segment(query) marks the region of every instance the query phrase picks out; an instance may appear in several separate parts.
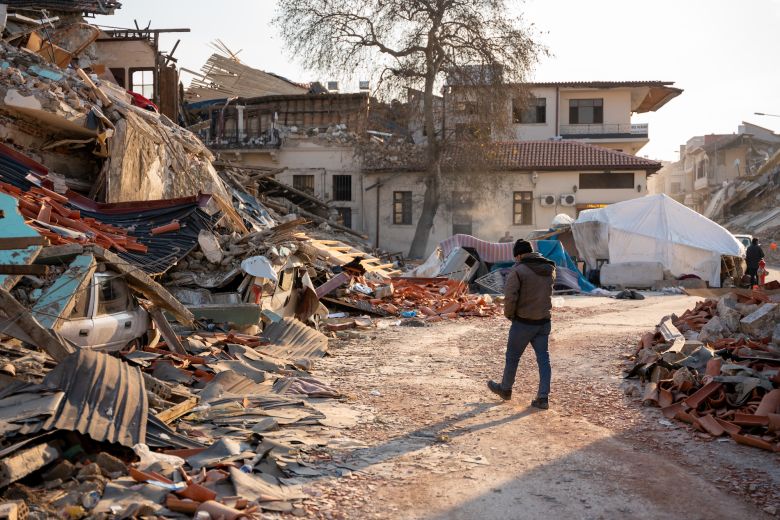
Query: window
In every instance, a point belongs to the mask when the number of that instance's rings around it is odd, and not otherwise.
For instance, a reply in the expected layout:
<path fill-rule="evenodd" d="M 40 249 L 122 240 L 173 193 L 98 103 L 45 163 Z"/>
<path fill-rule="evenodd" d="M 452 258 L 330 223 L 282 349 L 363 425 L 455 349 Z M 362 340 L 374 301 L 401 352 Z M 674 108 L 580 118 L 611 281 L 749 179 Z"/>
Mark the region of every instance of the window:
<path fill-rule="evenodd" d="M 412 225 L 412 191 L 395 191 L 393 194 L 393 224 L 400 225 Z"/>
<path fill-rule="evenodd" d="M 518 99 L 513 100 L 513 123 L 525 124 L 546 123 L 546 98 L 532 98 L 526 103 Z"/>
<path fill-rule="evenodd" d="M 672 182 L 671 185 L 671 193 L 673 194 L 677 194 L 681 192 L 681 183 L 679 182 Z"/>
<path fill-rule="evenodd" d="M 352 201 L 352 180 L 351 175 L 333 175 L 333 200 L 338 201 Z"/>
<path fill-rule="evenodd" d="M 634 173 L 629 172 L 625 173 L 608 173 L 583 173 L 579 174 L 579 189 L 635 189 L 634 182 Z"/>
<path fill-rule="evenodd" d="M 726 164 L 726 155 L 724 151 L 718 151 L 716 155 L 717 155 L 717 166 L 725 166 Z"/>
<path fill-rule="evenodd" d="M 529 191 L 521 191 L 513 193 L 513 225 L 532 225 L 533 223 L 532 217 L 533 207 L 533 193 Z"/>
<path fill-rule="evenodd" d="M 696 166 L 696 178 L 699 179 L 705 178 L 706 174 L 704 162 L 702 161 L 703 162 L 699 162 Z"/>
<path fill-rule="evenodd" d="M 573 99 L 569 101 L 569 124 L 603 124 L 603 99 Z"/>
<path fill-rule="evenodd" d="M 136 69 L 137 70 L 131 70 L 131 85 L 130 90 L 147 98 L 148 99 L 152 100 L 154 96 L 154 73 L 153 69 L 144 69 L 140 70 Z"/>
<path fill-rule="evenodd" d="M 341 224 L 346 227 L 351 228 L 352 226 L 352 209 L 347 207 L 337 207 L 336 210 L 338 215 L 338 219 Z"/>
<path fill-rule="evenodd" d="M 293 175 L 293 188 L 310 194 L 314 196 L 314 175 Z"/>
<path fill-rule="evenodd" d="M 473 223 L 472 219 L 473 209 L 473 203 L 470 192 L 452 192 L 452 235 L 460 234 L 473 235 Z"/>
<path fill-rule="evenodd" d="M 109 68 L 110 71 L 116 81 L 117 85 L 123 88 L 126 88 L 126 77 L 124 68 Z"/>
<path fill-rule="evenodd" d="M 114 278 L 117 274 L 111 273 L 112 277 L 106 278 L 98 279 L 98 306 L 97 313 L 98 315 L 119 313 L 127 310 L 129 301 L 128 297 L 127 286 L 121 278 Z"/>
<path fill-rule="evenodd" d="M 471 101 L 456 102 L 456 108 L 457 112 L 467 115 L 475 115 L 478 113 L 477 104 Z"/>

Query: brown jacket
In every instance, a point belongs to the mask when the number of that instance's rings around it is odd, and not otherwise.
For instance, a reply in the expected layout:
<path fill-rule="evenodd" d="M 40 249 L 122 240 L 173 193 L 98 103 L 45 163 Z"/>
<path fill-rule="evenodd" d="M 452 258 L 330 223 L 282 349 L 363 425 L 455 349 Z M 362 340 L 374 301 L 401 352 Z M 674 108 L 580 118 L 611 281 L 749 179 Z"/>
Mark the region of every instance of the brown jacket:
<path fill-rule="evenodd" d="M 506 318 L 532 324 L 542 324 L 550 321 L 552 304 L 551 299 L 553 286 L 555 278 L 555 263 L 536 253 L 531 253 L 523 256 L 520 262 L 515 264 L 507 277 L 504 289 L 505 302 L 503 307 Z"/>

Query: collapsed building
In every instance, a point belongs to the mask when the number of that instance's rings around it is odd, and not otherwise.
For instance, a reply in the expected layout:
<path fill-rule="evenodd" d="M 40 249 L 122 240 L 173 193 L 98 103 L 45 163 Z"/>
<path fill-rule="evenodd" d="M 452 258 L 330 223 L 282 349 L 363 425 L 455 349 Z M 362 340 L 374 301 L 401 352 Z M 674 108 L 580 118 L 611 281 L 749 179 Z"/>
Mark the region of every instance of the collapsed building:
<path fill-rule="evenodd" d="M 347 439 L 331 425 L 344 422 L 344 404 L 322 402 L 340 397 L 339 391 L 314 377 L 315 361 L 327 353 L 328 336 L 350 328 L 372 327 L 372 316 L 420 316 L 422 322 L 495 315 L 501 309 L 491 299 L 470 295 L 463 281 L 445 277 L 401 280 L 398 264 L 367 254 L 365 238 L 306 186 L 287 185 L 274 178 L 284 166 L 235 164 L 227 155 L 218 160 L 197 135 L 179 125 L 178 111 L 165 110 L 166 70 L 174 64 L 154 47 L 151 83 L 132 66 L 110 61 L 98 51 L 101 40 L 154 43 L 156 36 L 147 30 L 107 33 L 84 22 L 83 13 L 109 13 L 119 2 L 8 2 L 0 58 L 0 452 L 0 492 L 3 514 L 37 517 L 107 515 L 115 517 L 208 515 L 212 518 L 245 516 L 263 511 L 303 513 L 308 496 L 301 487 L 320 451 Z M 329 96 L 292 92 L 306 103 L 329 104 Z M 316 475 L 340 476 L 344 471 L 333 463 Z M 360 108 L 367 98 L 357 94 L 353 99 Z"/>

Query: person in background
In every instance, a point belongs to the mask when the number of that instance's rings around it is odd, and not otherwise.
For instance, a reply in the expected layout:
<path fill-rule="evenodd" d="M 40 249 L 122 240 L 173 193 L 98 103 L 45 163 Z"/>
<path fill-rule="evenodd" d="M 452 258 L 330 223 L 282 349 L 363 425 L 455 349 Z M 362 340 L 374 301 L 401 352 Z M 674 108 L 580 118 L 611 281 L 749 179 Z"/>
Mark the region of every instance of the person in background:
<path fill-rule="evenodd" d="M 535 353 L 540 377 L 537 397 L 532 401 L 531 406 L 541 409 L 549 409 L 548 399 L 550 390 L 551 372 L 548 345 L 551 326 L 552 293 L 555 277 L 555 263 L 534 252 L 530 242 L 521 239 L 516 241 L 513 248 L 513 254 L 517 262 L 510 271 L 507 277 L 504 290 L 504 314 L 512 323 L 509 333 L 503 377 L 500 383 L 491 380 L 487 382 L 488 389 L 504 400 L 510 400 L 520 358 L 530 341 Z"/>
<path fill-rule="evenodd" d="M 747 265 L 746 274 L 750 276 L 750 281 L 751 287 L 758 285 L 758 276 L 759 262 L 763 259 L 765 255 L 761 247 L 760 247 L 758 238 L 753 238 L 751 244 L 746 251 L 746 263 Z"/>
<path fill-rule="evenodd" d="M 510 243 L 514 241 L 514 238 L 511 236 L 509 231 L 505 231 L 505 235 L 499 239 L 499 243 Z"/>

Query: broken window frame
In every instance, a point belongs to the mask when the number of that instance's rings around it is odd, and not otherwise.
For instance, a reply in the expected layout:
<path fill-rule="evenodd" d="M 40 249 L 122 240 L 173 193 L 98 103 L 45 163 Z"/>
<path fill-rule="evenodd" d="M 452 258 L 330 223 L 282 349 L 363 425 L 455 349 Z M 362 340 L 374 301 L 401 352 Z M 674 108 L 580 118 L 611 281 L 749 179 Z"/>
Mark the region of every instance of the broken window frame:
<path fill-rule="evenodd" d="M 412 225 L 412 191 L 393 191 L 393 225 Z"/>
<path fill-rule="evenodd" d="M 532 98 L 526 102 L 521 99 L 513 99 L 512 104 L 513 124 L 546 124 L 546 98 L 541 97 L 539 98 Z"/>
<path fill-rule="evenodd" d="M 533 204 L 534 200 L 532 191 L 515 191 L 513 194 L 513 211 L 512 224 L 516 226 L 533 226 Z"/>
<path fill-rule="evenodd" d="M 293 188 L 310 194 L 311 195 L 315 195 L 315 175 L 299 174 L 294 174 L 292 181 Z"/>
<path fill-rule="evenodd" d="M 589 98 L 585 99 L 569 99 L 569 124 L 603 124 L 603 98 Z"/>
<path fill-rule="evenodd" d="M 333 191 L 332 196 L 332 200 L 350 202 L 352 201 L 352 175 L 332 175 L 332 187 Z"/>
<path fill-rule="evenodd" d="M 635 190 L 635 178 L 633 172 L 598 172 L 600 173 L 589 172 L 589 173 L 579 173 L 578 185 L 579 189 L 628 189 Z"/>

